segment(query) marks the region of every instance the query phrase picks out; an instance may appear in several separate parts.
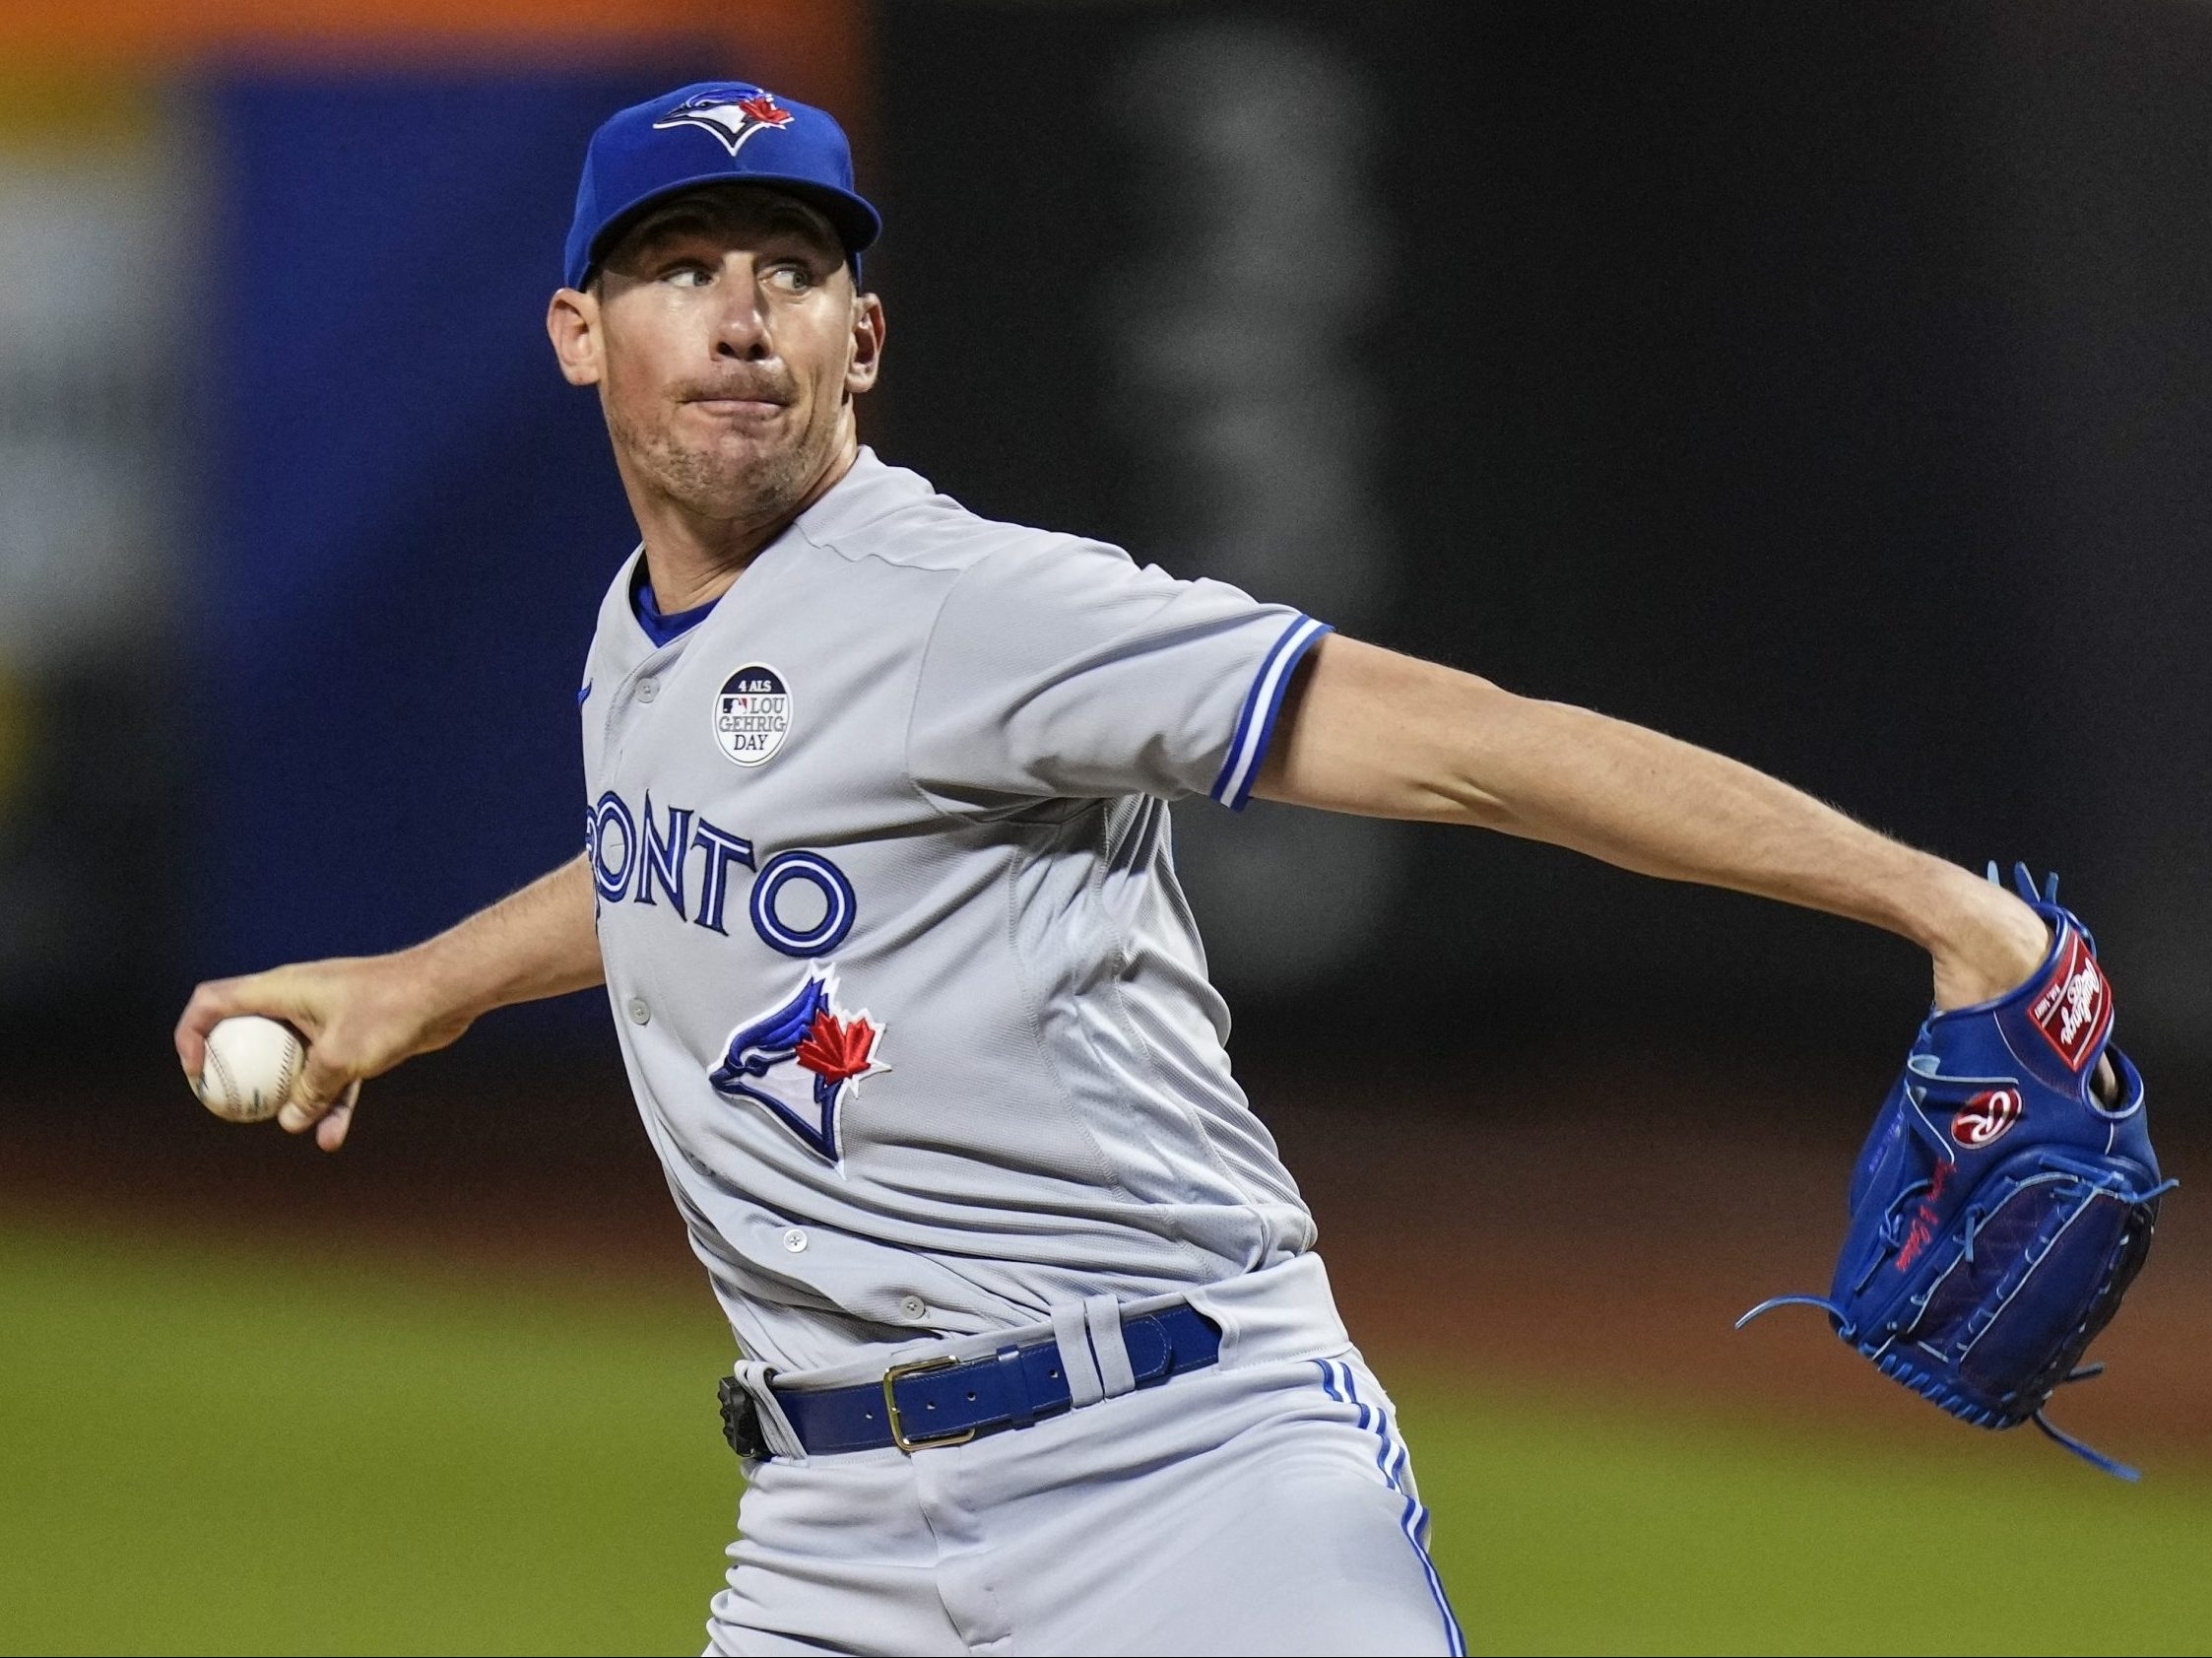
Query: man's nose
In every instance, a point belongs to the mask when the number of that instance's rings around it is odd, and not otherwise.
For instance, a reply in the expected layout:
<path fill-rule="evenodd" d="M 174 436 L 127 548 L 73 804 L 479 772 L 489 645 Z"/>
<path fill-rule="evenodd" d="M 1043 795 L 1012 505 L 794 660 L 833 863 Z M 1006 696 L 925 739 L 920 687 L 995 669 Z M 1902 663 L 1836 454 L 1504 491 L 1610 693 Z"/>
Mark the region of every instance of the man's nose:
<path fill-rule="evenodd" d="M 717 290 L 722 299 L 716 315 L 713 348 L 718 359 L 756 360 L 771 355 L 766 314 L 748 259 L 732 259 Z"/>

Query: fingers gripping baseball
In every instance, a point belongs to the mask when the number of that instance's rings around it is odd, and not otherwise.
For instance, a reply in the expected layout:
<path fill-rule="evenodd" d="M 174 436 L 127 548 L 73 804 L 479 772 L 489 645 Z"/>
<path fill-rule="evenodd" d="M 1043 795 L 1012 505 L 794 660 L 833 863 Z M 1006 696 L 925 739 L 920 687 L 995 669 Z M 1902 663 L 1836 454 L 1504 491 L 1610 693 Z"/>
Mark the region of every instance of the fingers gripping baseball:
<path fill-rule="evenodd" d="M 188 1075 L 198 1075 L 205 1064 L 208 1034 L 222 1021 L 249 1013 L 285 1022 L 305 1040 L 305 1061 L 277 1119 L 288 1132 L 299 1133 L 314 1126 L 318 1145 L 334 1152 L 346 1139 L 361 1082 L 384 1073 L 412 1055 L 448 1044 L 466 1028 L 467 1019 L 440 1015 L 423 997 L 420 978 L 397 958 L 383 957 L 301 963 L 199 986 L 188 1004 L 174 1033 L 178 1057 Z"/>
<path fill-rule="evenodd" d="M 342 1140 L 363 1076 L 356 1056 L 346 1050 L 342 1036 L 308 1034 L 307 1059 L 291 1098 L 280 1111 L 278 1121 L 289 1132 L 296 1133 L 319 1122 L 318 1143 L 333 1151 Z"/>

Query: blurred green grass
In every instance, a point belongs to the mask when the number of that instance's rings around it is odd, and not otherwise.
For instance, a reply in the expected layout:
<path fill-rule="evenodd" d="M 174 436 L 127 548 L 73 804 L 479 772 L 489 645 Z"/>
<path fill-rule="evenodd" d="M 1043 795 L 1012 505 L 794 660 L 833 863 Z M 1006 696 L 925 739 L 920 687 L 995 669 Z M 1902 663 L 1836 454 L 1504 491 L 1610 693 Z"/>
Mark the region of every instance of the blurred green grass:
<path fill-rule="evenodd" d="M 730 1350 L 709 1298 L 412 1266 L 334 1251 L 326 1260 L 24 1228 L 0 1233 L 0 1642 L 8 1652 L 697 1652 L 738 1485 L 716 1429 L 711 1387 Z M 1704 1417 L 1561 1401 L 1386 1365 L 1436 1523 L 1435 1554 L 1477 1652 L 2201 1652 L 2212 1638 L 2212 1578 L 2205 1571 L 2212 1486 L 2164 1474 L 2131 1490 L 2024 1440 L 2002 1462 L 1970 1449 L 1935 1461 Z"/>

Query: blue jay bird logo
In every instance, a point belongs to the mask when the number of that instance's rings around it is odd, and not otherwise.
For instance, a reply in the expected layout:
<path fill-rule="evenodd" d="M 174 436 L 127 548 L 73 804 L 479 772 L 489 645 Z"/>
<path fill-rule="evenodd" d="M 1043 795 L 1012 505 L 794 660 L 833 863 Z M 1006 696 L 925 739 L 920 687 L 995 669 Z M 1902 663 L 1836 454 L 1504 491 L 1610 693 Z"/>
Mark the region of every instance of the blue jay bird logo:
<path fill-rule="evenodd" d="M 733 158 L 744 144 L 758 132 L 784 128 L 794 120 L 793 112 L 780 106 L 772 93 L 750 85 L 735 85 L 693 95 L 653 127 L 657 131 L 687 124 L 706 130 L 723 143 Z"/>
<path fill-rule="evenodd" d="M 833 1164 L 841 1161 L 840 1105 L 862 1078 L 890 1069 L 874 1057 L 882 1029 L 865 1010 L 851 1013 L 837 1005 L 835 967 L 816 964 L 796 994 L 774 1009 L 739 1027 L 730 1039 L 723 1062 L 708 1077 L 717 1092 L 762 1104 L 808 1147 Z M 806 1073 L 812 1080 L 810 1089 L 794 1072 Z"/>

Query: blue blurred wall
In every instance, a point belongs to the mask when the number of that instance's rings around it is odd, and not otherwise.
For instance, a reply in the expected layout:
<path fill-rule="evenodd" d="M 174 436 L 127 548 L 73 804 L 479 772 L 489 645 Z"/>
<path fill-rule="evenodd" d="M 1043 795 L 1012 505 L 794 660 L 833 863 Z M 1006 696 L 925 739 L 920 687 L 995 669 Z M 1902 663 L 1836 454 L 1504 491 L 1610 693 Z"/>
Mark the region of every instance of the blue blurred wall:
<path fill-rule="evenodd" d="M 200 439 L 206 515 L 187 598 L 199 740 L 190 832 L 199 839 L 187 971 L 230 972 L 309 955 L 376 951 L 414 941 L 555 863 L 576 845 L 583 793 L 573 699 L 599 595 L 634 540 L 594 397 L 561 381 L 542 329 L 585 140 L 606 113 L 682 78 L 682 67 L 594 72 L 234 78 L 209 88 L 214 213 Z"/>

